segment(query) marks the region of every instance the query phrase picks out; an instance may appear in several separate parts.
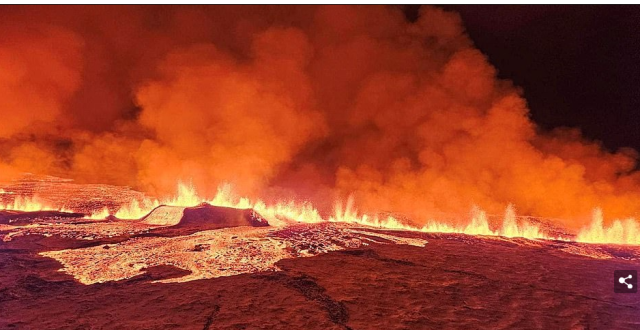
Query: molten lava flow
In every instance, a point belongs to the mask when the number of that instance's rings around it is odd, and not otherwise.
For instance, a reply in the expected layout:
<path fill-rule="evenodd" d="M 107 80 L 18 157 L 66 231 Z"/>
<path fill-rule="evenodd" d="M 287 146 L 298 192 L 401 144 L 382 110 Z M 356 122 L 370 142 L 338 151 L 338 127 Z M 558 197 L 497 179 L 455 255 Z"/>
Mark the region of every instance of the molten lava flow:
<path fill-rule="evenodd" d="M 169 265 L 189 271 L 189 275 L 159 281 L 165 283 L 186 281 L 267 271 L 277 271 L 276 262 L 284 258 L 306 257 L 349 248 L 358 248 L 366 246 L 373 242 L 380 244 L 403 244 L 421 247 L 428 243 L 425 239 L 397 236 L 381 233 L 374 230 L 343 223 L 325 223 L 317 225 L 300 225 L 273 229 L 269 228 L 239 227 L 197 232 L 191 235 L 168 237 L 144 237 L 120 243 L 83 248 L 40 252 L 44 256 L 54 258 L 63 264 L 62 271 L 74 276 L 81 283 L 90 284 L 121 280 L 143 274 L 146 268 L 161 265 Z"/>

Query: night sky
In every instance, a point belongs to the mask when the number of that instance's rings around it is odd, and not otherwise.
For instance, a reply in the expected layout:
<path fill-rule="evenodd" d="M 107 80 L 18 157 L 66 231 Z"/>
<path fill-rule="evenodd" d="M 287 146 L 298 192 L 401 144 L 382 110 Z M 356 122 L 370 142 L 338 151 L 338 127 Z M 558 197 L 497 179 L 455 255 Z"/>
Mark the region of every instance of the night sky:
<path fill-rule="evenodd" d="M 491 63 L 498 68 L 500 78 L 510 79 L 523 88 L 525 97 L 529 103 L 532 118 L 543 130 L 561 126 L 579 127 L 586 137 L 602 141 L 607 148 L 613 151 L 626 146 L 640 150 L 640 6 L 473 6 L 449 5 L 443 7 L 459 12 L 469 35 L 479 49 L 487 55 Z M 406 12 L 409 17 L 418 11 L 416 7 L 407 7 Z"/>

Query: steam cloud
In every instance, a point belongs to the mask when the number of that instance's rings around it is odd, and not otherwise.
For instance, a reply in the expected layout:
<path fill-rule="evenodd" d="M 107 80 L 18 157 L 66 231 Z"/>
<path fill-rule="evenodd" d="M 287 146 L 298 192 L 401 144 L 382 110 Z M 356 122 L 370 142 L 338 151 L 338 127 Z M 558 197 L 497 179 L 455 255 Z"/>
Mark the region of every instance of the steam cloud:
<path fill-rule="evenodd" d="M 542 133 L 529 118 L 525 99 L 509 81 L 500 80 L 484 55 L 472 45 L 457 14 L 433 7 L 423 7 L 416 22 L 408 22 L 398 7 L 76 7 L 5 7 L 0 14 L 0 177 L 3 181 L 23 171 L 69 177 L 78 181 L 129 185 L 156 195 L 171 193 L 179 180 L 189 180 L 201 191 L 212 194 L 221 182 L 233 183 L 241 194 L 271 198 L 293 197 L 310 199 L 323 208 L 352 192 L 361 210 L 400 212 L 421 223 L 440 214 L 466 214 L 475 204 L 491 213 L 501 213 L 509 202 L 517 206 L 518 213 L 566 219 L 564 225 L 578 227 L 589 221 L 592 209 L 599 205 L 609 217 L 634 216 L 640 207 L 640 174 L 635 170 L 638 154 L 629 148 L 611 154 L 570 128 Z"/>

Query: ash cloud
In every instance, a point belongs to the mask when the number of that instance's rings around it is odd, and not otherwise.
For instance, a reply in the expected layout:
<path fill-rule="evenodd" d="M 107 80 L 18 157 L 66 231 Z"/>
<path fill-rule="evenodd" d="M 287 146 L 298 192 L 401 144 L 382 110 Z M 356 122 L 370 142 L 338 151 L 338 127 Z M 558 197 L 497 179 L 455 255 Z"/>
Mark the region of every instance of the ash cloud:
<path fill-rule="evenodd" d="M 530 119 L 526 103 L 517 87 L 496 77 L 496 70 L 469 39 L 457 14 L 433 7 L 422 7 L 416 22 L 408 22 L 399 8 L 370 6 L 288 7 L 119 7 L 6 7 L 0 14 L 0 163 L 0 180 L 24 171 L 69 177 L 78 181 L 129 185 L 157 196 L 173 192 L 177 181 L 191 181 L 201 191 L 212 194 L 221 182 L 232 182 L 242 194 L 265 198 L 295 197 L 309 199 L 327 210 L 335 199 L 353 194 L 359 209 L 370 212 L 387 211 L 405 214 L 418 223 L 443 214 L 466 214 L 474 204 L 492 213 L 501 213 L 509 202 L 515 204 L 520 214 L 560 218 L 567 227 L 579 227 L 588 221 L 592 208 L 600 206 L 609 217 L 635 216 L 640 206 L 640 176 L 635 170 L 638 153 L 627 148 L 612 154 L 571 128 L 542 133 Z"/>

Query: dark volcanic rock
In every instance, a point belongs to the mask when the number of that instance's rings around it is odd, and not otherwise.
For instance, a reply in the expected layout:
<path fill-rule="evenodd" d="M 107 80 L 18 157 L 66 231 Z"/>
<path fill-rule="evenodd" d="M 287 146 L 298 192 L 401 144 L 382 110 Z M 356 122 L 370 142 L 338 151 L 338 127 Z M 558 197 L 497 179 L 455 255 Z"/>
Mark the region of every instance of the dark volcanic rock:
<path fill-rule="evenodd" d="M 172 227 L 179 228 L 198 228 L 202 230 L 223 228 L 228 227 L 247 226 L 258 227 L 269 226 L 268 222 L 253 210 L 249 209 L 239 209 L 213 206 L 208 204 L 202 204 L 202 205 L 185 209 L 182 218 L 178 224 Z"/>
<path fill-rule="evenodd" d="M 0 211 L 0 224 L 22 225 L 32 223 L 38 221 L 46 221 L 57 220 L 72 219 L 83 218 L 85 214 L 79 213 L 64 212 L 54 211 L 40 211 L 30 212 L 12 211 L 6 210 L 8 211 Z"/>
<path fill-rule="evenodd" d="M 243 226 L 258 227 L 270 226 L 267 220 L 251 209 L 239 209 L 224 207 L 214 206 L 204 203 L 198 206 L 185 208 L 173 206 L 160 206 L 151 211 L 149 214 L 140 220 L 144 223 L 165 226 L 154 229 L 144 236 L 162 236 L 166 237 L 170 236 L 187 235 L 200 231 Z"/>
<path fill-rule="evenodd" d="M 141 269 L 145 272 L 142 274 L 126 280 L 128 282 L 132 282 L 143 281 L 149 282 L 163 279 L 176 278 L 180 277 L 185 276 L 191 273 L 190 271 L 179 268 L 174 266 L 166 265 L 161 265 Z"/>
<path fill-rule="evenodd" d="M 640 302 L 635 294 L 617 294 L 613 292 L 613 271 L 617 269 L 638 269 L 638 261 L 610 259 L 603 260 L 567 254 L 557 249 L 515 245 L 499 245 L 480 239 L 471 243 L 433 237 L 425 247 L 401 245 L 372 245 L 366 249 L 331 253 L 309 258 L 283 259 L 277 265 L 283 272 L 249 274 L 169 284 L 151 283 L 155 280 L 183 275 L 186 271 L 166 266 L 148 268 L 143 276 L 121 281 L 83 286 L 58 270 L 61 266 L 54 260 L 29 253 L 0 253 L 0 329 L 324 329 L 340 330 L 356 329 L 637 329 L 640 321 Z"/>

